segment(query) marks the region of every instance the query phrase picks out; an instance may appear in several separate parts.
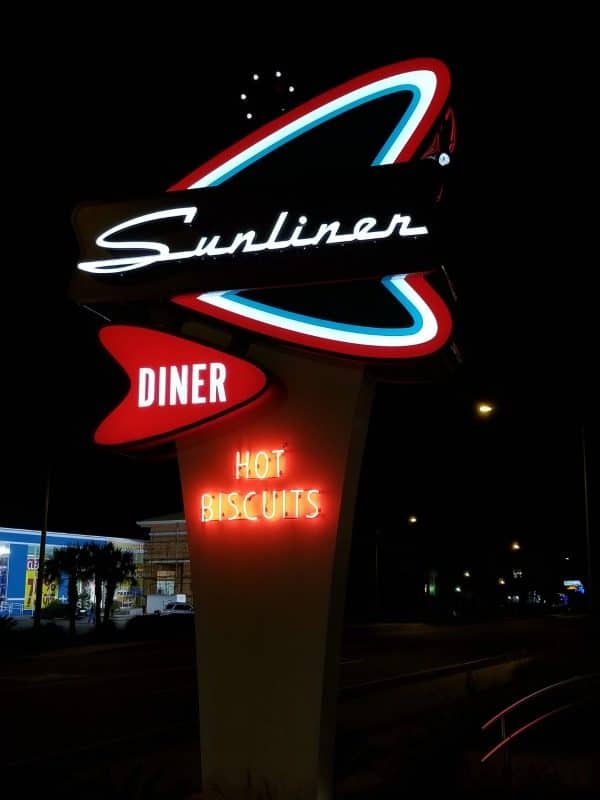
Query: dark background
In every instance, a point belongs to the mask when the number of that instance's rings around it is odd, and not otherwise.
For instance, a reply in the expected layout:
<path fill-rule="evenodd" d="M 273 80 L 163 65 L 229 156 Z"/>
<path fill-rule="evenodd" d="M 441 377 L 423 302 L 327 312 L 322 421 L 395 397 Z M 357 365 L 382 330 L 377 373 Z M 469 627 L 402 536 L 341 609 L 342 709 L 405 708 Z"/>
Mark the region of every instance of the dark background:
<path fill-rule="evenodd" d="M 544 30 L 526 30 L 513 18 L 469 19 L 469 28 L 443 16 L 434 28 L 431 17 L 409 22 L 400 10 L 387 27 L 385 17 L 350 32 L 307 16 L 291 25 L 280 20 L 268 36 L 259 19 L 188 17 L 124 26 L 120 20 L 70 17 L 68 36 L 57 18 L 11 29 L 21 48 L 7 72 L 5 169 L 11 186 L 3 238 L 2 330 L 3 476 L 0 486 L 0 526 L 41 527 L 46 476 L 50 465 L 49 529 L 129 536 L 139 535 L 138 520 L 182 509 L 176 463 L 103 453 L 92 445 L 92 432 L 116 401 L 115 365 L 96 343 L 98 319 L 69 300 L 67 288 L 79 254 L 69 214 L 82 201 L 115 200 L 160 191 L 279 111 L 280 96 L 274 82 L 253 98 L 255 118 L 248 123 L 238 95 L 252 85 L 249 75 L 281 69 L 295 87 L 294 105 L 370 69 L 416 56 L 437 56 L 451 68 L 459 145 L 452 166 L 452 208 L 456 223 L 446 263 L 457 291 L 456 336 L 463 362 L 459 369 L 436 386 L 381 385 L 377 391 L 357 508 L 358 536 L 378 529 L 407 538 L 406 515 L 417 514 L 422 537 L 470 552 L 516 538 L 527 541 L 541 559 L 550 551 L 584 551 L 581 427 L 586 424 L 592 500 L 595 486 L 591 387 L 596 375 L 593 275 L 595 256 L 586 243 L 587 205 L 594 184 L 587 167 L 597 157 L 589 108 L 590 74 L 583 38 L 585 20 L 575 22 L 579 46 L 573 50 L 572 21 L 544 19 Z M 475 417 L 473 404 L 481 398 L 497 404 L 497 412 L 487 421 Z"/>

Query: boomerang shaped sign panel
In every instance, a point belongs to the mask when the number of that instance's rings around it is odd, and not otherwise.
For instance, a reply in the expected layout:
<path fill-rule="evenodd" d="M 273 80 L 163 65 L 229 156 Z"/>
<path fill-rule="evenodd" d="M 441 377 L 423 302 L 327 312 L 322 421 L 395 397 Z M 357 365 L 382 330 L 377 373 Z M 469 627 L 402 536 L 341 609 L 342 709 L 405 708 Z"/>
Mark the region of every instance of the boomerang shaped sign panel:
<path fill-rule="evenodd" d="M 172 190 L 192 189 L 219 185 L 271 153 L 315 128 L 358 107 L 388 95 L 410 92 L 411 101 L 393 129 L 382 136 L 383 144 L 371 162 L 374 167 L 411 161 L 429 135 L 447 101 L 450 87 L 450 76 L 444 64 L 434 59 L 417 59 L 391 65 L 365 74 L 319 96 L 253 133 L 197 169 L 173 186 Z M 410 315 L 413 324 L 401 328 L 355 325 L 293 312 L 246 297 L 234 290 L 181 295 L 174 298 L 174 302 L 229 323 L 301 346 L 357 357 L 391 359 L 425 355 L 438 349 L 448 340 L 451 330 L 451 316 L 443 300 L 427 282 L 423 274 L 400 274 L 383 277 L 382 284 Z"/>
<path fill-rule="evenodd" d="M 169 193 L 116 204 L 82 204 L 73 215 L 83 254 L 70 291 L 83 304 L 172 302 L 223 322 L 302 347 L 364 359 L 395 359 L 426 355 L 444 346 L 452 327 L 449 309 L 425 277 L 440 264 L 436 217 L 443 168 L 435 157 L 441 124 L 448 123 L 449 72 L 442 63 L 431 58 L 397 63 L 362 75 L 311 100 L 242 139 L 174 185 Z M 342 142 L 352 149 L 339 170 L 331 168 Z M 319 172 L 298 177 L 298 166 L 314 164 L 319 159 Z M 371 292 L 376 280 L 383 282 L 379 293 Z M 369 280 L 368 293 L 355 281 Z M 264 170 L 277 176 L 264 182 Z M 311 287 L 301 294 L 297 286 Z"/>
<path fill-rule="evenodd" d="M 262 370 L 247 361 L 190 340 L 145 328 L 123 325 L 111 325 L 100 330 L 100 341 L 129 377 L 129 388 L 126 396 L 117 407 L 97 428 L 94 438 L 98 445 L 116 446 L 169 441 L 187 430 L 220 417 L 255 401 L 267 392 L 269 382 Z"/>

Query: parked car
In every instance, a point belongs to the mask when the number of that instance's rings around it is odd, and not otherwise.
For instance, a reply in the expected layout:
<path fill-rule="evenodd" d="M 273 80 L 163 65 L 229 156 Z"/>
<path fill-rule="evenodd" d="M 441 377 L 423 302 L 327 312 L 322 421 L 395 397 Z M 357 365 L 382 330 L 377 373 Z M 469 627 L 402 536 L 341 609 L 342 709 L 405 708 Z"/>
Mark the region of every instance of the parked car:
<path fill-rule="evenodd" d="M 162 615 L 185 614 L 194 614 L 194 607 L 187 603 L 175 602 L 167 603 L 162 611 Z"/>

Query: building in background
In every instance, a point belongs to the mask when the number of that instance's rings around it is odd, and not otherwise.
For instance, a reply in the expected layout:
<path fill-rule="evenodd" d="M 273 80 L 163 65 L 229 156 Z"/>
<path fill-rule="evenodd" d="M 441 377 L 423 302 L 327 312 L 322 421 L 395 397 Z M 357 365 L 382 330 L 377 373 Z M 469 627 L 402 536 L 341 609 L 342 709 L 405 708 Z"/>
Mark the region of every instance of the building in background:
<path fill-rule="evenodd" d="M 183 512 L 176 513 L 140 521 L 136 523 L 147 532 L 148 539 L 145 543 L 142 588 L 144 598 L 153 595 L 164 595 L 168 596 L 185 595 L 186 601 L 193 604 L 190 563 L 185 518 Z"/>
<path fill-rule="evenodd" d="M 32 616 L 34 611 L 41 535 L 40 531 L 0 527 L 0 613 L 12 616 Z M 112 542 L 115 547 L 133 553 L 137 568 L 138 587 L 118 587 L 115 598 L 122 606 L 132 606 L 137 604 L 142 591 L 142 586 L 144 555 L 144 542 L 140 540 L 67 533 L 47 532 L 45 557 L 49 559 L 57 548 L 95 543 L 101 545 Z M 67 602 L 67 581 L 63 580 L 58 584 L 44 584 L 42 596 L 42 606 L 45 607 L 55 600 Z"/>

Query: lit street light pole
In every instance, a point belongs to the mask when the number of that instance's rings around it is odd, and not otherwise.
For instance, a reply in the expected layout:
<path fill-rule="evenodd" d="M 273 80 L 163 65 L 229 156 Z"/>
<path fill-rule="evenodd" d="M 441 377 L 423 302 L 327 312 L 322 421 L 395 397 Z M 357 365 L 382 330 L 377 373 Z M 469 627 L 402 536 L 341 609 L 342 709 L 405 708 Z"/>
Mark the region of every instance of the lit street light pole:
<path fill-rule="evenodd" d="M 588 478 L 587 473 L 587 461 L 585 427 L 582 423 L 581 430 L 581 439 L 582 457 L 583 479 L 584 507 L 584 527 L 586 539 L 587 571 L 587 577 L 588 605 L 590 612 L 593 611 L 593 605 L 592 560 L 590 535 L 589 512 Z"/>
<path fill-rule="evenodd" d="M 378 539 L 380 531 L 376 529 L 375 534 L 375 609 L 376 617 L 379 617 L 380 606 L 379 585 L 379 562 Z"/>

